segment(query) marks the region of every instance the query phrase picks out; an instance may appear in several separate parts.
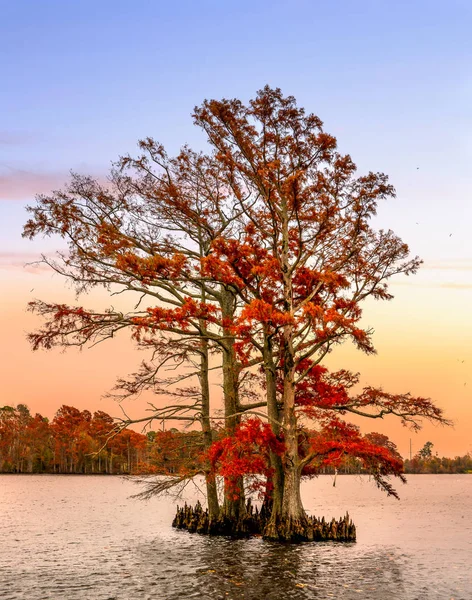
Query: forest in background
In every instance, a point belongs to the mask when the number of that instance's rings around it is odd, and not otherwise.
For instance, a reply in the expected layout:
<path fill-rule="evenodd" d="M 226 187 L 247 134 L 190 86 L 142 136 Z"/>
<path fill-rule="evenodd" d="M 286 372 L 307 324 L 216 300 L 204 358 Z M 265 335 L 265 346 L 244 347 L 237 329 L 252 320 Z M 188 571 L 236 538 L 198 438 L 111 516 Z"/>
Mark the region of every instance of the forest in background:
<path fill-rule="evenodd" d="M 26 405 L 20 404 L 16 407 L 6 406 L 0 409 L 0 473 L 107 474 L 151 474 L 174 475 L 197 469 L 204 451 L 204 441 L 201 431 L 182 432 L 174 428 L 167 431 L 152 431 L 142 434 L 127 428 L 118 430 L 111 416 L 102 411 L 91 412 L 64 405 L 57 411 L 52 421 L 37 413 L 33 416 Z M 470 453 L 460 457 L 450 458 L 433 455 L 431 442 L 427 442 L 417 455 L 404 461 L 404 473 L 411 474 L 472 473 L 472 457 Z M 361 474 L 366 472 L 358 458 L 346 456 L 337 469 L 337 474 Z M 335 474 L 335 467 L 324 465 L 317 474 Z M 221 433 L 215 429 L 213 436 L 215 441 Z"/>
<path fill-rule="evenodd" d="M 51 421 L 37 413 L 33 416 L 26 405 L 20 403 L 16 408 L 9 406 L 0 407 L 0 473 L 108 474 L 153 473 L 174 473 L 177 465 L 188 464 L 200 440 L 195 432 L 180 433 L 176 430 L 164 432 L 149 432 L 145 435 L 127 428 L 119 429 L 110 415 L 102 411 L 92 412 L 65 405 L 61 406 Z"/>

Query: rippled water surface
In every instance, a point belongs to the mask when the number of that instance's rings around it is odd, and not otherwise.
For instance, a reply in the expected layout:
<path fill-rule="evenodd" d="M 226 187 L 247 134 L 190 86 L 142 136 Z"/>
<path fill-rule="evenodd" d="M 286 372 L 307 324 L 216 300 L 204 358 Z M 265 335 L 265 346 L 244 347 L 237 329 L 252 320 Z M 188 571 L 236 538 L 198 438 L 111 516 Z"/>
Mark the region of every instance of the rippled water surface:
<path fill-rule="evenodd" d="M 138 488 L 122 478 L 100 476 L 26 476 L 4 475 L 0 477 L 0 596 L 1 600 L 26 599 L 89 600 L 188 599 L 312 599 L 472 600 L 472 475 L 410 476 L 408 484 L 400 489 L 401 501 L 388 499 L 365 478 L 350 476 L 338 477 L 335 489 L 329 476 L 305 483 L 303 489 L 304 505 L 309 512 L 329 518 L 341 516 L 348 509 L 357 527 L 358 541 L 354 544 L 317 543 L 295 546 L 271 544 L 258 539 L 236 541 L 205 537 L 173 530 L 170 525 L 176 505 L 168 498 L 154 499 L 146 503 L 129 498 Z"/>

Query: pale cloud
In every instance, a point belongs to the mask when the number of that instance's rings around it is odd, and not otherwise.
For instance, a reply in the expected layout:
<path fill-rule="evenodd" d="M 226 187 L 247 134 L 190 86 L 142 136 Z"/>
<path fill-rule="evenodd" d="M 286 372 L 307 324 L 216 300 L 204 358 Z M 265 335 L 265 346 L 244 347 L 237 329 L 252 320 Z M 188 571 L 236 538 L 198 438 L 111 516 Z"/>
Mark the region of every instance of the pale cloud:
<path fill-rule="evenodd" d="M 40 262 L 41 260 L 41 255 L 37 253 L 31 253 L 0 251 L 0 270 L 19 270 L 34 274 L 39 274 L 50 270 L 50 267 Z"/>
<path fill-rule="evenodd" d="M 0 262 L 5 262 L 14 259 L 28 261 L 38 260 L 42 257 L 39 253 L 27 252 L 21 252 L 2 250 L 4 251 L 0 251 Z"/>
<path fill-rule="evenodd" d="M 457 283 L 452 282 L 448 283 L 442 283 L 437 285 L 437 287 L 452 289 L 472 289 L 472 283 Z"/>
<path fill-rule="evenodd" d="M 39 194 L 50 194 L 52 191 L 64 189 L 71 177 L 71 171 L 55 172 L 42 172 L 13 168 L 8 165 L 0 163 L 0 201 L 5 200 L 10 200 L 31 201 Z M 84 173 L 96 178 L 99 183 L 106 186 L 108 184 L 108 180 L 104 174 L 97 175 L 92 170 Z"/>
<path fill-rule="evenodd" d="M 69 179 L 68 173 L 40 173 L 10 168 L 3 168 L 0 174 L 0 200 L 32 200 L 36 194 L 47 193 L 54 189 L 58 189 L 64 187 L 64 183 Z"/>
<path fill-rule="evenodd" d="M 460 258 L 444 261 L 437 261 L 425 262 L 422 266 L 421 270 L 445 270 L 464 271 L 468 271 L 472 270 L 472 258 Z"/>
<path fill-rule="evenodd" d="M 400 286 L 401 287 L 433 288 L 459 289 L 469 290 L 467 289 L 472 289 L 472 283 L 441 282 L 436 282 L 432 281 L 428 282 L 402 281 L 392 281 L 388 284 L 392 287 Z"/>

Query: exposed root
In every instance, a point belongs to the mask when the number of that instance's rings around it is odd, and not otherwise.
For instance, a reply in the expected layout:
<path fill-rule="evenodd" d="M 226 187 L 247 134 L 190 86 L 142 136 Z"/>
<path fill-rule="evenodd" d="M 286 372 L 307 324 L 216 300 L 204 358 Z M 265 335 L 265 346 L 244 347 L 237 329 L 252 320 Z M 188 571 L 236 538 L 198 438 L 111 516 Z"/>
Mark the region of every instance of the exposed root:
<path fill-rule="evenodd" d="M 238 519 L 230 518 L 223 514 L 216 519 L 210 520 L 208 510 L 204 510 L 198 501 L 194 508 L 186 504 L 182 507 L 177 507 L 177 512 L 172 524 L 174 528 L 186 530 L 191 533 L 226 536 L 236 538 L 245 538 L 256 535 L 262 536 L 267 540 L 294 543 L 316 541 L 356 542 L 356 528 L 348 514 L 338 520 L 325 521 L 324 517 L 320 519 L 308 516 L 302 520 L 285 519 L 279 518 L 274 521 L 264 504 L 260 510 L 254 509 L 249 501 L 244 515 Z"/>

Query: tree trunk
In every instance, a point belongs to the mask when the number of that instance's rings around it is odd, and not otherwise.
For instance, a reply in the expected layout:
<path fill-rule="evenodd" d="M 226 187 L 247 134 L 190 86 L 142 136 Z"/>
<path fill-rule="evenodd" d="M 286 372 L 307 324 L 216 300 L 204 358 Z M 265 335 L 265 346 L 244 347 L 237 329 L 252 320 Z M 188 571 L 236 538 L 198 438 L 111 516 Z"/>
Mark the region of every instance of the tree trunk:
<path fill-rule="evenodd" d="M 234 337 L 228 329 L 223 328 L 223 334 L 225 338 L 223 345 L 223 391 L 225 422 L 225 426 L 229 435 L 233 435 L 241 421 L 238 389 L 239 373 L 234 346 Z M 232 520 L 238 521 L 244 517 L 246 513 L 244 487 L 244 482 L 242 476 L 235 481 L 229 482 L 225 480 L 223 513 Z M 221 306 L 223 321 L 233 322 L 236 304 L 234 295 L 222 285 L 221 292 Z"/>
<path fill-rule="evenodd" d="M 313 529 L 308 520 L 301 501 L 300 490 L 302 465 L 299 455 L 297 417 L 295 411 L 295 379 L 296 373 L 293 341 L 294 329 L 292 274 L 289 256 L 289 230 L 288 207 L 282 197 L 282 243 L 280 255 L 280 265 L 283 277 L 284 311 L 286 315 L 291 317 L 283 329 L 283 393 L 282 397 L 285 450 L 283 463 L 284 467 L 283 496 L 280 516 L 277 510 L 273 510 L 270 521 L 266 528 L 265 535 L 266 539 L 274 539 L 293 542 L 313 540 Z"/>
<path fill-rule="evenodd" d="M 264 345 L 264 367 L 266 382 L 266 387 L 267 407 L 269 422 L 273 432 L 278 438 L 280 435 L 280 420 L 279 409 L 277 404 L 276 383 L 276 369 L 272 353 L 272 343 L 267 327 L 264 332 L 265 336 Z M 281 514 L 284 484 L 284 474 L 282 460 L 280 456 L 271 451 L 270 454 L 270 462 L 273 473 L 271 481 L 272 487 L 270 498 L 268 502 L 271 512 L 275 517 Z"/>
<path fill-rule="evenodd" d="M 313 537 L 313 528 L 308 519 L 304 510 L 300 495 L 301 475 L 301 467 L 298 449 L 298 439 L 297 422 L 294 407 L 294 394 L 290 390 L 290 379 L 284 383 L 284 395 L 285 401 L 284 410 L 285 438 L 284 473 L 282 506 L 279 513 L 278 507 L 272 511 L 271 518 L 264 533 L 264 538 L 289 542 L 311 541 Z"/>
<path fill-rule="evenodd" d="M 205 449 L 207 452 L 213 443 L 210 416 L 210 400 L 209 377 L 209 364 L 208 341 L 207 339 L 202 338 L 201 349 L 200 374 L 199 375 L 202 397 L 202 414 L 201 423 Z M 218 519 L 220 510 L 217 491 L 216 478 L 214 472 L 210 469 L 206 475 L 206 485 L 209 520 L 212 521 Z"/>

